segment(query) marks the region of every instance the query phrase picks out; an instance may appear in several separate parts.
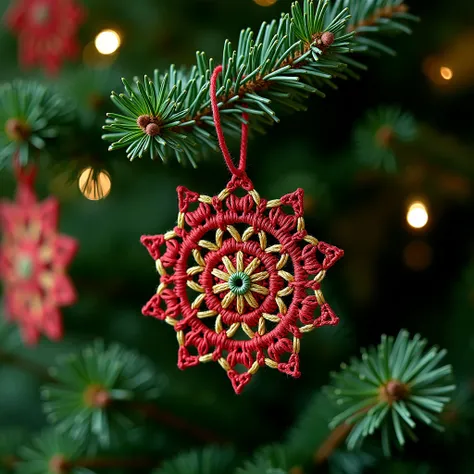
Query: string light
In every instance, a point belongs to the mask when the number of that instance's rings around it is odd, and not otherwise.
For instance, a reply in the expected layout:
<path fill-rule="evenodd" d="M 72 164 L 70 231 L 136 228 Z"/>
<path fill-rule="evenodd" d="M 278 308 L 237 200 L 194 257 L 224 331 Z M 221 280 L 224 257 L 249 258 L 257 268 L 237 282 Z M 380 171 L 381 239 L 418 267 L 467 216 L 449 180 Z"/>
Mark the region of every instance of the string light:
<path fill-rule="evenodd" d="M 455 73 L 453 67 L 447 66 L 448 61 L 444 57 L 438 56 L 428 56 L 423 62 L 423 70 L 425 75 L 435 84 L 439 86 L 446 86 L 450 82 L 454 80 Z"/>
<path fill-rule="evenodd" d="M 443 79 L 447 81 L 450 81 L 453 77 L 454 75 L 452 69 L 451 69 L 448 67 L 444 66 L 440 68 L 440 74 Z"/>
<path fill-rule="evenodd" d="M 99 53 L 105 55 L 111 55 L 117 51 L 121 44 L 121 38 L 119 34 L 115 31 L 111 29 L 101 31 L 96 37 L 95 40 L 95 46 Z"/>
<path fill-rule="evenodd" d="M 277 0 L 254 0 L 254 1 L 257 5 L 267 7 L 267 6 L 271 6 L 275 4 Z"/>
<path fill-rule="evenodd" d="M 408 209 L 406 218 L 408 223 L 412 228 L 419 229 L 425 227 L 428 222 L 429 217 L 426 205 L 420 201 L 416 201 L 411 203 Z"/>
<path fill-rule="evenodd" d="M 91 167 L 90 167 L 83 170 L 80 175 L 78 183 L 80 191 L 87 199 L 96 201 L 103 199 L 108 196 L 111 190 L 111 182 L 110 175 L 105 170 L 95 170 Z"/>

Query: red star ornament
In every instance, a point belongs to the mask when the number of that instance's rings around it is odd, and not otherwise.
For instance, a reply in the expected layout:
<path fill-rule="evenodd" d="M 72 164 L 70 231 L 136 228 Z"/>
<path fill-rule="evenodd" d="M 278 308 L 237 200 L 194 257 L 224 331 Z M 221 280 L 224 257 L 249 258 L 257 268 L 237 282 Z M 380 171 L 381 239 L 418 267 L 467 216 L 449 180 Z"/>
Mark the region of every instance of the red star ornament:
<path fill-rule="evenodd" d="M 79 246 L 75 239 L 58 233 L 59 202 L 51 197 L 39 204 L 30 183 L 19 182 L 16 202 L 1 202 L 0 207 L 0 225 L 3 236 L 0 246 L 0 278 L 3 282 L 7 317 L 10 321 L 19 323 L 25 343 L 32 345 L 38 341 L 41 332 L 53 340 L 61 339 L 63 334 L 61 314 L 58 307 L 74 304 L 76 300 L 76 293 L 66 271 Z"/>
<path fill-rule="evenodd" d="M 178 186 L 179 210 L 177 227 L 163 235 L 143 236 L 141 240 L 155 262 L 161 280 L 156 292 L 143 309 L 143 314 L 162 320 L 174 327 L 179 344 L 178 367 L 184 369 L 201 363 L 218 362 L 227 373 L 236 393 L 240 393 L 256 372 L 264 365 L 294 377 L 300 377 L 299 364 L 300 339 L 304 334 L 324 325 L 336 325 L 339 320 L 323 297 L 321 283 L 329 269 L 344 254 L 341 249 L 317 240 L 306 231 L 303 213 L 303 189 L 269 202 L 260 196 L 246 175 L 241 177 L 234 176 L 223 191 L 216 196 L 201 195 Z"/>
<path fill-rule="evenodd" d="M 58 73 L 65 58 L 73 58 L 79 53 L 79 45 L 76 38 L 79 27 L 84 20 L 85 16 L 84 10 L 73 0 L 15 0 L 6 15 L 7 26 L 19 35 L 19 55 L 21 64 L 26 68 L 37 65 L 43 66 L 49 74 L 54 75 Z"/>

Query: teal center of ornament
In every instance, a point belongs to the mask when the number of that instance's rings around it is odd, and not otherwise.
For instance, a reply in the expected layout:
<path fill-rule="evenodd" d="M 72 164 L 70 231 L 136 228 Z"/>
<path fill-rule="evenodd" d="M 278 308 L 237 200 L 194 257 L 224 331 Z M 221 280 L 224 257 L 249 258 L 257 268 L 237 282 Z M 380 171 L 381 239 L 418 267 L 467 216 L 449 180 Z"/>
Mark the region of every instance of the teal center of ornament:
<path fill-rule="evenodd" d="M 42 25 L 44 24 L 49 20 L 50 16 L 50 10 L 48 5 L 38 5 L 35 9 L 34 7 L 32 14 L 33 14 L 33 18 L 36 24 Z"/>
<path fill-rule="evenodd" d="M 243 272 L 236 272 L 230 276 L 229 281 L 229 287 L 232 292 L 237 295 L 243 295 L 247 293 L 250 289 L 251 285 L 251 281 L 250 276 Z"/>
<path fill-rule="evenodd" d="M 28 279 L 32 277 L 33 273 L 33 262 L 31 258 L 27 256 L 23 255 L 19 256 L 16 262 L 16 270 L 18 275 L 23 279 Z"/>

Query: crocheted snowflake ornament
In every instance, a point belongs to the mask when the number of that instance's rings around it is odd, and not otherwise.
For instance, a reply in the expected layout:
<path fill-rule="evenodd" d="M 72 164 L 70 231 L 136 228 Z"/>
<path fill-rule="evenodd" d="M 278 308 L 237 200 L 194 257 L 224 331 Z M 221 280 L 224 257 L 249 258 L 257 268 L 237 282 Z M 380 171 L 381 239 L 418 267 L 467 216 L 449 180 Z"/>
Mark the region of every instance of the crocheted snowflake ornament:
<path fill-rule="evenodd" d="M 77 32 L 85 17 L 83 9 L 73 0 L 15 0 L 7 13 L 6 20 L 9 27 L 18 34 L 19 42 L 19 55 L 21 64 L 25 67 L 41 65 L 46 69 L 48 73 L 53 75 L 59 72 L 63 59 L 75 57 L 80 49 L 76 38 Z"/>
<path fill-rule="evenodd" d="M 325 325 L 337 325 L 338 319 L 324 298 L 320 285 L 326 273 L 343 254 L 343 250 L 318 240 L 307 233 L 303 216 L 303 189 L 269 202 L 260 196 L 248 178 L 234 176 L 223 191 L 217 196 L 200 195 L 183 187 L 178 187 L 179 209 L 177 226 L 165 235 L 143 236 L 141 240 L 155 262 L 161 280 L 157 292 L 143 308 L 143 314 L 165 321 L 175 328 L 179 345 L 178 365 L 181 369 L 212 361 L 219 363 L 226 371 L 236 393 L 240 393 L 260 367 L 267 366 L 294 377 L 300 377 L 299 363 L 300 340 L 303 334 Z"/>
<path fill-rule="evenodd" d="M 0 207 L 0 227 L 2 231 L 2 239 L 0 245 L 0 278 L 3 282 L 6 313 L 9 319 L 18 323 L 21 328 L 24 340 L 28 344 L 36 344 L 42 331 L 52 340 L 61 339 L 63 332 L 59 307 L 69 305 L 75 302 L 76 296 L 73 286 L 65 271 L 77 251 L 78 246 L 77 241 L 68 236 L 58 234 L 59 203 L 55 198 L 49 198 L 43 202 L 38 203 L 30 182 L 20 182 L 17 194 L 16 202 L 1 202 Z"/>

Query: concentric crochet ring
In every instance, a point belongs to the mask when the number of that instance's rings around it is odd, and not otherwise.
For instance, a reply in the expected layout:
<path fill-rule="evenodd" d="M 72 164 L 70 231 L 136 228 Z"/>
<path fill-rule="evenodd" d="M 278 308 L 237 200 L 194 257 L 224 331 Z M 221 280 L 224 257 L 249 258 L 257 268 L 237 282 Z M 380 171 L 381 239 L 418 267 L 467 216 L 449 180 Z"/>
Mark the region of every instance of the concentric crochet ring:
<path fill-rule="evenodd" d="M 218 362 L 227 373 L 236 393 L 240 393 L 260 367 L 267 366 L 295 377 L 299 376 L 299 360 L 300 340 L 303 334 L 321 326 L 338 324 L 338 319 L 324 298 L 320 285 L 327 271 L 344 253 L 341 249 L 317 240 L 306 232 L 303 214 L 303 189 L 271 201 L 261 198 L 248 178 L 234 176 L 223 191 L 217 196 L 200 195 L 183 187 L 178 187 L 179 209 L 177 226 L 165 235 L 143 236 L 141 240 L 155 261 L 160 280 L 156 293 L 143 308 L 143 314 L 165 321 L 175 328 L 179 345 L 178 366 L 182 369 L 211 361 Z M 242 188 L 246 194 L 240 198 L 235 192 Z"/>

